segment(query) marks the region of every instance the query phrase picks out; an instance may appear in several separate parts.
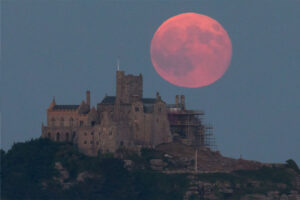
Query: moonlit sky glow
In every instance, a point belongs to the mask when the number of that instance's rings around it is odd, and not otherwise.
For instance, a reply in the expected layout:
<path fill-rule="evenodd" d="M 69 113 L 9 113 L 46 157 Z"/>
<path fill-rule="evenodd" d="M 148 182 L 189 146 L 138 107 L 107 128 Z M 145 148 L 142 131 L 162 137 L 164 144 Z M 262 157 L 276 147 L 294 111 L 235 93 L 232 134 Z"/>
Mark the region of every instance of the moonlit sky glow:
<path fill-rule="evenodd" d="M 205 122 L 213 125 L 218 148 L 223 155 L 238 158 L 242 155 L 244 159 L 257 160 L 267 162 L 283 162 L 291 157 L 300 164 L 300 129 L 299 122 L 300 100 L 300 0 L 278 1 L 263 1 L 259 0 L 243 1 L 238 0 L 224 1 L 146 1 L 139 0 L 123 1 L 82 1 L 34 1 L 30 0 L 16 1 L 3 0 L 1 4 L 1 61 L 0 80 L 1 106 L 1 148 L 8 150 L 13 143 L 39 137 L 41 133 L 41 123 L 46 121 L 46 110 L 55 95 L 57 104 L 78 104 L 85 99 L 85 90 L 91 89 L 91 104 L 95 105 L 102 100 L 106 93 L 110 95 L 115 95 L 115 82 L 116 60 L 120 56 L 120 68 L 128 73 L 143 74 L 145 97 L 154 97 L 157 90 L 166 102 L 174 103 L 176 94 L 185 94 L 187 107 L 205 111 Z M 209 86 L 198 88 L 184 88 L 173 85 L 161 78 L 153 67 L 150 55 L 150 43 L 157 28 L 168 18 L 185 12 L 201 13 L 215 19 L 224 27 L 231 39 L 233 50 L 230 66 L 223 77 Z"/>

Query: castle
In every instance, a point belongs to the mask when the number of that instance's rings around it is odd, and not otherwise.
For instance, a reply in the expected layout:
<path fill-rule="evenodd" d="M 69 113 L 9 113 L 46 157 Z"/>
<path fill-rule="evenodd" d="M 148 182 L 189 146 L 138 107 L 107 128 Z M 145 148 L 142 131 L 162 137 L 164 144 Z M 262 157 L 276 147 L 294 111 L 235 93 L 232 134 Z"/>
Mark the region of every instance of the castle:
<path fill-rule="evenodd" d="M 100 152 L 114 152 L 121 148 L 125 148 L 137 150 L 143 147 L 155 148 L 159 144 L 174 142 L 178 142 L 205 148 L 208 147 L 207 135 L 206 131 L 208 127 L 204 126 L 199 117 L 204 114 L 199 111 L 185 109 L 185 96 L 181 95 L 176 95 L 175 104 L 168 104 L 164 102 L 158 92 L 155 98 L 143 98 L 143 78 L 141 74 L 137 76 L 131 75 L 125 75 L 124 71 L 117 70 L 116 74 L 116 96 L 105 96 L 103 100 L 97 104 L 97 108 L 90 106 L 90 91 L 86 91 L 86 100 L 79 105 L 57 105 L 54 98 L 47 110 L 47 126 L 42 125 L 42 137 L 47 138 L 59 142 L 63 141 L 75 143 L 80 151 L 87 155 L 94 156 Z"/>

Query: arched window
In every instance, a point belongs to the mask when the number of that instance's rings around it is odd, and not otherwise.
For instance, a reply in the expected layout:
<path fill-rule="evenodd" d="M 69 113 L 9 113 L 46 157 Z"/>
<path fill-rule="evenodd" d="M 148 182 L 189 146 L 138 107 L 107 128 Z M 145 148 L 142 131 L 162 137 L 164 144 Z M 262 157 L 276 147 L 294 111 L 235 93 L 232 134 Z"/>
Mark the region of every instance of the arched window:
<path fill-rule="evenodd" d="M 60 121 L 60 126 L 64 126 L 64 118 L 62 117 Z"/>
<path fill-rule="evenodd" d="M 66 136 L 66 141 L 69 141 L 69 133 L 67 131 Z"/>
<path fill-rule="evenodd" d="M 138 132 L 139 131 L 139 127 L 138 123 L 135 123 L 135 128 Z"/>
<path fill-rule="evenodd" d="M 48 138 L 51 139 L 51 134 L 52 133 L 48 132 Z"/>
<path fill-rule="evenodd" d="M 72 128 L 74 121 L 74 119 L 72 118 L 70 118 L 70 125 Z"/>
<path fill-rule="evenodd" d="M 61 133 L 57 132 L 56 137 L 56 141 L 60 141 L 60 134 Z"/>

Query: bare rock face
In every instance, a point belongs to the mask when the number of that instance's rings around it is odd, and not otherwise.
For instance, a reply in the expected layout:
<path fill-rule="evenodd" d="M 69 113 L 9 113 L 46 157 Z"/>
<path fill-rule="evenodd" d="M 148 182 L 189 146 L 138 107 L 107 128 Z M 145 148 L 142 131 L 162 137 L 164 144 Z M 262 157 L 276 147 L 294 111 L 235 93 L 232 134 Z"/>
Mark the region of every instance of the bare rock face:
<path fill-rule="evenodd" d="M 60 162 L 56 162 L 55 165 L 55 169 L 57 169 L 59 171 L 61 179 L 64 180 L 69 178 L 69 172 L 64 168 Z"/>
<path fill-rule="evenodd" d="M 64 168 L 60 162 L 56 162 L 54 167 L 58 170 L 60 175 L 56 177 L 52 178 L 57 181 L 61 184 L 64 189 L 66 189 L 72 186 L 74 184 L 69 182 L 65 182 L 69 177 L 69 172 Z"/>
<path fill-rule="evenodd" d="M 91 178 L 100 177 L 86 171 L 82 172 L 77 175 L 76 180 L 71 181 L 69 180 L 68 180 L 70 176 L 69 177 L 69 172 L 64 168 L 60 162 L 56 162 L 54 167 L 59 171 L 59 175 L 52 178 L 55 180 L 59 182 L 63 188 L 63 189 L 67 189 L 76 184 L 78 184 L 78 182 L 84 182 L 86 179 Z M 44 185 L 47 183 L 43 183 Z"/>
<path fill-rule="evenodd" d="M 129 170 L 132 170 L 134 166 L 134 164 L 132 160 L 124 160 L 124 167 Z"/>
<path fill-rule="evenodd" d="M 93 178 L 94 176 L 94 175 L 89 173 L 85 171 L 86 172 L 82 172 L 78 174 L 76 179 L 78 183 L 79 182 L 84 182 L 85 180 L 85 179 L 89 178 Z"/>
<path fill-rule="evenodd" d="M 259 200 L 298 200 L 300 199 L 300 195 L 297 191 L 291 192 L 293 193 L 286 195 L 288 194 L 281 194 L 277 191 L 272 191 L 265 195 L 263 194 L 252 194 L 246 195 L 240 200 L 254 200 L 252 199 Z"/>
<path fill-rule="evenodd" d="M 152 159 L 150 160 L 151 168 L 154 170 L 163 170 L 163 168 L 168 164 L 166 163 L 161 159 Z"/>

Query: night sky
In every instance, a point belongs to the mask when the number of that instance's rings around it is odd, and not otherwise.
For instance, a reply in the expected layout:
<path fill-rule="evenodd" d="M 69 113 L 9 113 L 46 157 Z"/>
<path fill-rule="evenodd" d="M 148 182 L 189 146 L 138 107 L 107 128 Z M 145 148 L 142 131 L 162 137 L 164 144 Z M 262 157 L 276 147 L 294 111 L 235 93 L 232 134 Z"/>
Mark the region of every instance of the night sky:
<path fill-rule="evenodd" d="M 30 1 L 2 0 L 1 5 L 1 124 L 1 148 L 8 150 L 13 143 L 40 137 L 41 131 L 41 123 L 46 121 L 46 110 L 54 95 L 58 104 L 80 104 L 85 98 L 85 91 L 90 88 L 92 105 L 96 105 L 106 94 L 115 95 L 115 77 L 117 57 L 120 57 L 120 68 L 127 73 L 143 74 L 144 82 L 144 96 L 152 98 L 158 90 L 165 102 L 174 103 L 176 94 L 185 94 L 188 108 L 203 110 L 206 114 L 203 121 L 213 125 L 218 149 L 223 155 L 237 158 L 241 156 L 245 159 L 267 162 L 283 162 L 290 158 L 300 163 L 300 33 L 300 0 L 278 1 L 266 0 L 232 1 L 140 1 L 73 1 L 69 0 L 53 1 Z M 217 20 L 227 31 L 232 41 L 233 55 L 230 66 L 224 76 L 213 84 L 205 87 L 190 89 L 175 86 L 162 79 L 153 68 L 150 56 L 150 43 L 153 35 L 162 22 L 173 16 L 185 12 L 195 12 L 209 16 Z"/>

